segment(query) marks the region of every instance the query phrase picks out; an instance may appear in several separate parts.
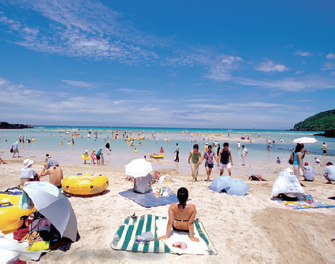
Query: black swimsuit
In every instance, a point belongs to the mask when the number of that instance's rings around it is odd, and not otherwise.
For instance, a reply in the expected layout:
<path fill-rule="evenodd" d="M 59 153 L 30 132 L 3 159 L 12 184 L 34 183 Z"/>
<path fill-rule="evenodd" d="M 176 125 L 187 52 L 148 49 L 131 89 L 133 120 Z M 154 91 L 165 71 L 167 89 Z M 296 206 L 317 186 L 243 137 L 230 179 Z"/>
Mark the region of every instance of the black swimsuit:
<path fill-rule="evenodd" d="M 183 230 L 176 228 L 173 224 L 172 227 L 175 232 L 176 231 L 185 232 L 189 233 L 189 230 Z M 188 222 L 188 220 L 182 220 L 174 219 L 175 221 L 182 222 Z"/>

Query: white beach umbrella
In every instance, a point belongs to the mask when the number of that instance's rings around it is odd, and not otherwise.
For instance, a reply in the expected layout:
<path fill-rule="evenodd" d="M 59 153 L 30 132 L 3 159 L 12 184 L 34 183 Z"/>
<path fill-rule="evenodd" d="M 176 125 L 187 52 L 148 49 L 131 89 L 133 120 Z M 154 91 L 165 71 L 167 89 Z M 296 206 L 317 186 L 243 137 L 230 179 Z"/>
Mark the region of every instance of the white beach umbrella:
<path fill-rule="evenodd" d="M 144 159 L 134 159 L 136 160 L 132 160 L 129 164 L 125 165 L 126 174 L 131 176 L 135 178 L 139 177 L 143 177 L 145 176 L 152 171 L 152 164 Z"/>
<path fill-rule="evenodd" d="M 294 143 L 314 143 L 318 141 L 314 138 L 310 137 L 302 137 L 300 138 L 295 139 L 291 142 Z"/>
<path fill-rule="evenodd" d="M 29 197 L 33 202 L 37 210 L 51 222 L 54 226 L 60 233 L 62 237 L 66 237 L 70 239 L 75 242 L 77 237 L 77 220 L 75 214 L 71 205 L 67 197 L 63 195 L 57 187 L 47 182 L 27 182 L 24 187 L 23 190 Z"/>

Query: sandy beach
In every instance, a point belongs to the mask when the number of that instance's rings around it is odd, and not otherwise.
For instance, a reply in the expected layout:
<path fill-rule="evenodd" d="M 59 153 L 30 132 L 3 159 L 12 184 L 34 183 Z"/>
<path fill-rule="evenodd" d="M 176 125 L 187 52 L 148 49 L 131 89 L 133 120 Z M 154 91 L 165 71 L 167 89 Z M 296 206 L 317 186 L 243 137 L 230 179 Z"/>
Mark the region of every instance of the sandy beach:
<path fill-rule="evenodd" d="M 232 166 L 233 177 L 242 178 L 251 188 L 247 195 L 243 197 L 214 192 L 208 189 L 209 183 L 204 181 L 205 177 L 204 169 L 200 171 L 199 182 L 191 183 L 191 174 L 180 174 L 178 170 L 173 168 L 160 171 L 161 175 L 168 175 L 177 183 L 155 183 L 154 186 L 169 187 L 174 194 L 182 186 L 188 188 L 192 204 L 196 205 L 198 218 L 203 224 L 211 240 L 219 254 L 215 256 L 136 253 L 112 250 L 110 244 L 116 231 L 126 217 L 136 212 L 136 215 L 153 214 L 160 216 L 167 216 L 168 205 L 151 208 L 145 208 L 117 194 L 132 187 L 131 183 L 125 180 L 125 170 L 106 166 L 61 164 L 65 176 L 81 173 L 100 173 L 109 177 L 110 185 L 103 194 L 91 197 L 74 197 L 69 198 L 76 215 L 81 239 L 72 245 L 68 252 L 52 251 L 41 257 L 40 262 L 84 263 L 101 262 L 108 262 L 137 263 L 141 261 L 152 262 L 165 262 L 170 263 L 178 261 L 189 263 L 223 263 L 269 262 L 276 263 L 290 262 L 331 263 L 335 260 L 334 243 L 330 240 L 335 237 L 334 224 L 335 209 L 313 209 L 293 211 L 271 199 L 271 190 L 278 173 L 289 165 L 281 164 L 276 166 L 270 165 L 249 165 L 245 167 L 238 165 Z M 335 205 L 335 201 L 326 198 L 335 194 L 334 185 L 326 185 L 321 176 L 324 169 L 319 165 L 314 167 L 317 181 L 305 183 L 304 191 L 313 195 L 314 199 Z M 8 164 L 0 165 L 3 178 L 0 184 L 1 190 L 18 185 L 23 158 L 6 159 Z M 256 172 L 261 174 L 267 181 L 261 182 L 249 181 L 247 177 Z M 35 161 L 33 168 L 39 173 L 42 169 L 42 162 Z M 218 171 L 216 167 L 213 171 L 213 178 L 218 176 Z M 41 180 L 48 181 L 48 175 Z"/>

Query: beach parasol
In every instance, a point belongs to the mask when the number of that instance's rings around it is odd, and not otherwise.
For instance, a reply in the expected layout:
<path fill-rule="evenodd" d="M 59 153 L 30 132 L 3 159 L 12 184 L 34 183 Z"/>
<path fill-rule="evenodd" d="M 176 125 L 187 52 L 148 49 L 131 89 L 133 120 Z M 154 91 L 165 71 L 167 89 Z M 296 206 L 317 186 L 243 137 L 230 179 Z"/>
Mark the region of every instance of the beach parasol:
<path fill-rule="evenodd" d="M 229 187 L 229 180 L 228 180 L 224 177 L 227 177 L 231 178 L 228 176 L 219 176 L 221 177 L 214 178 L 210 186 L 209 185 L 209 189 L 214 191 L 216 192 L 220 192 L 226 188 Z"/>
<path fill-rule="evenodd" d="M 250 187 L 241 179 L 231 178 L 233 177 L 227 176 L 221 176 L 219 177 L 214 179 L 209 187 L 209 189 L 214 190 L 212 191 L 220 192 L 224 190 L 230 195 L 244 196 L 250 189 Z"/>
<path fill-rule="evenodd" d="M 230 182 L 229 188 L 226 188 L 226 192 L 230 195 L 244 196 L 250 189 L 250 187 L 241 179 L 232 178 L 232 179 Z"/>
<path fill-rule="evenodd" d="M 67 197 L 63 195 L 57 187 L 47 182 L 27 182 L 23 188 L 23 192 L 27 194 L 34 204 L 37 210 L 45 217 L 49 220 L 60 233 L 62 237 L 66 237 L 70 239 L 74 242 L 77 240 L 77 220 L 75 214 L 71 205 Z M 22 195 L 20 206 L 21 207 L 24 195 Z"/>
<path fill-rule="evenodd" d="M 136 160 L 132 160 L 129 164 L 125 165 L 126 174 L 131 176 L 135 178 L 139 177 L 143 177 L 145 176 L 152 171 L 152 164 L 144 159 L 134 159 Z"/>
<path fill-rule="evenodd" d="M 302 137 L 300 138 L 295 139 L 291 142 L 294 143 L 314 143 L 318 141 L 314 138 L 310 137 Z"/>

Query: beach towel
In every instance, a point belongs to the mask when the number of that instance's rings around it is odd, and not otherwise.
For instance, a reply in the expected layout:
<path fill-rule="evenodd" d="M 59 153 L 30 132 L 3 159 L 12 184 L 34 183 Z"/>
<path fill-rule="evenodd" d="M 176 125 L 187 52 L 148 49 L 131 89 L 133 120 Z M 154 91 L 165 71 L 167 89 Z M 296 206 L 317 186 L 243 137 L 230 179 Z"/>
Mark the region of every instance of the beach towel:
<path fill-rule="evenodd" d="M 171 249 L 165 243 L 163 240 L 157 241 L 157 237 L 165 234 L 166 230 L 166 224 L 167 218 L 148 214 L 136 218 L 128 217 L 125 219 L 124 224 L 120 226 L 115 235 L 111 243 L 111 247 L 115 250 L 131 251 L 135 252 L 152 253 L 178 253 L 179 248 L 174 247 Z M 216 249 L 209 239 L 207 234 L 201 222 L 199 221 L 195 221 L 195 228 L 196 236 L 204 241 L 206 251 L 201 253 L 212 255 L 216 255 L 217 253 Z M 136 243 L 135 237 L 146 232 L 150 232 L 154 235 L 154 240 L 147 243 Z M 188 247 L 190 254 L 194 251 L 194 247 L 190 243 Z M 172 243 L 173 240 L 167 242 L 167 244 Z M 183 254 L 187 253 L 186 251 L 182 251 Z M 163 231 L 163 234 L 158 233 Z M 199 252 L 195 253 L 199 255 Z"/>
<path fill-rule="evenodd" d="M 275 200 L 284 205 L 288 208 L 293 209 L 291 210 L 308 209 L 327 208 L 334 208 L 335 206 L 335 205 L 324 203 L 326 202 L 316 201 L 315 201 L 312 203 L 311 204 L 304 201 L 283 201 L 283 200 L 279 198 Z"/>
<path fill-rule="evenodd" d="M 124 197 L 134 201 L 142 206 L 147 208 L 161 206 L 174 203 L 178 203 L 179 201 L 176 194 L 172 193 L 169 188 L 164 187 L 164 192 L 168 193 L 168 196 L 158 196 L 154 193 L 156 192 L 151 192 L 143 194 L 141 193 L 137 193 L 132 189 L 130 189 L 126 191 L 120 192 L 119 194 Z"/>

